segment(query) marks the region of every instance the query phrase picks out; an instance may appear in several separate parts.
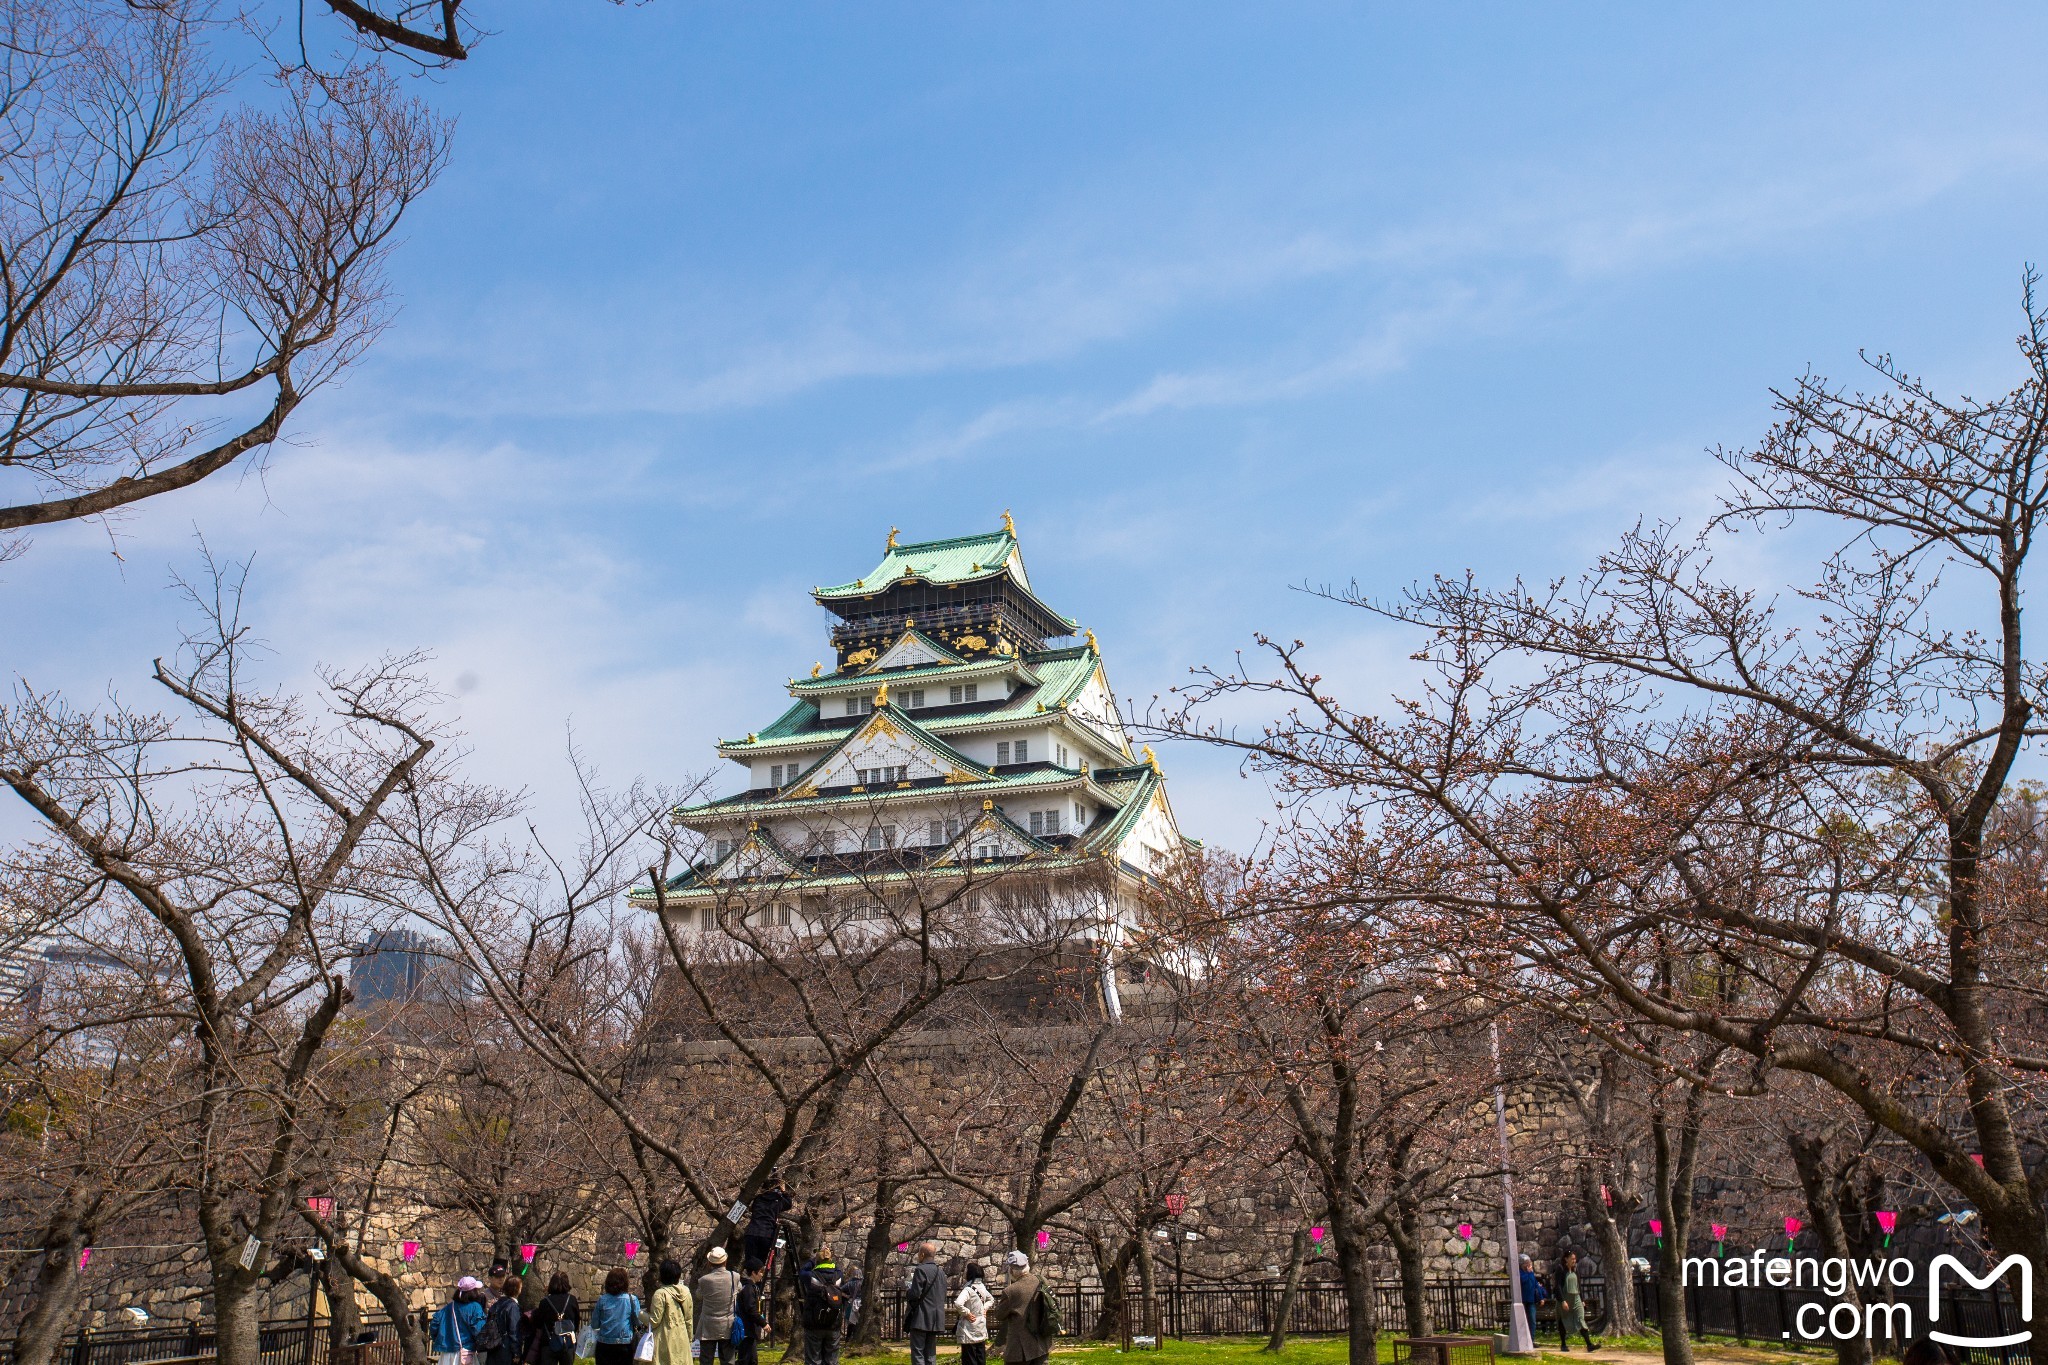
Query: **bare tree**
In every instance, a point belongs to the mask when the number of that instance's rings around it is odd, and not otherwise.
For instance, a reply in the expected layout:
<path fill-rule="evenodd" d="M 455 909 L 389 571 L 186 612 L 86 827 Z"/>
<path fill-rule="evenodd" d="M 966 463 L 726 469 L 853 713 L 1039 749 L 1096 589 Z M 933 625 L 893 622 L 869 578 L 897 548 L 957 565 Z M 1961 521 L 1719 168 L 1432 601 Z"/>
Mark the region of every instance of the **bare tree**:
<path fill-rule="evenodd" d="M 194 595 L 208 621 L 171 662 L 158 661 L 155 680 L 179 703 L 190 723 L 119 707 L 88 715 L 24 687 L 0 716 L 0 778 L 41 821 L 45 833 L 15 857 L 101 919 L 97 933 L 146 945 L 173 965 L 138 1006 L 175 1023 L 188 1043 L 161 1061 L 180 1075 L 186 1098 L 170 1131 L 209 1260 L 222 1365 L 257 1365 L 256 1290 L 266 1270 L 265 1254 L 295 1217 L 301 1170 L 328 1073 L 349 1051 L 334 1026 L 349 998 L 345 960 L 372 924 L 388 923 L 403 850 L 380 835 L 379 819 L 398 790 L 428 806 L 444 775 L 426 691 L 408 658 L 357 671 L 325 673 L 325 718 L 291 696 L 257 691 L 248 675 L 249 639 L 237 615 L 236 587 L 216 577 L 208 593 Z"/>
<path fill-rule="evenodd" d="M 5 0 L 0 3 L 0 396 L 7 408 L 0 460 L 12 504 L 0 506 L 0 533 L 106 513 L 196 482 L 277 441 L 298 404 L 361 355 L 389 318 L 381 267 L 404 212 L 434 180 L 445 159 L 447 127 L 372 64 L 335 76 L 287 75 L 270 100 L 227 108 L 235 78 L 214 48 L 222 26 L 205 0 L 130 5 L 117 0 Z"/>

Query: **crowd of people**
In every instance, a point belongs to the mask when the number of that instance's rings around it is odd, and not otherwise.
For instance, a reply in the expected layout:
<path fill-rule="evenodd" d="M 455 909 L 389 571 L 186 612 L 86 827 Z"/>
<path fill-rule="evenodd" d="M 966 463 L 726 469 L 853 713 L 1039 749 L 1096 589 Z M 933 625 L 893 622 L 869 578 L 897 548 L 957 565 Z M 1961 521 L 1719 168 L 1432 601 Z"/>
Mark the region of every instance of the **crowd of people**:
<path fill-rule="evenodd" d="M 566 1273 L 551 1274 L 544 1296 L 528 1301 L 526 1280 L 501 1260 L 484 1280 L 465 1275 L 427 1324 L 438 1365 L 578 1365 L 758 1365 L 758 1345 L 772 1332 L 766 1308 L 776 1260 L 785 1242 L 782 1223 L 795 1201 L 780 1179 L 772 1179 L 751 1202 L 739 1239 L 743 1265 L 735 1271 L 728 1248 L 714 1245 L 704 1253 L 705 1268 L 690 1285 L 678 1260 L 663 1260 L 656 1270 L 657 1287 L 643 1306 L 626 1268 L 611 1268 L 587 1317 Z M 912 1365 L 936 1365 L 939 1339 L 946 1331 L 948 1303 L 955 1309 L 960 1365 L 986 1365 L 991 1332 L 1002 1334 L 1004 1365 L 1043 1365 L 1059 1328 L 1055 1303 L 1022 1250 L 1006 1254 L 1004 1291 L 998 1296 L 981 1265 L 966 1265 L 956 1291 L 937 1261 L 937 1244 L 921 1243 L 902 1290 L 902 1327 L 911 1342 Z M 796 1272 L 797 1310 L 807 1365 L 837 1365 L 843 1340 L 860 1323 L 866 1289 L 857 1266 L 843 1271 L 826 1243 Z"/>

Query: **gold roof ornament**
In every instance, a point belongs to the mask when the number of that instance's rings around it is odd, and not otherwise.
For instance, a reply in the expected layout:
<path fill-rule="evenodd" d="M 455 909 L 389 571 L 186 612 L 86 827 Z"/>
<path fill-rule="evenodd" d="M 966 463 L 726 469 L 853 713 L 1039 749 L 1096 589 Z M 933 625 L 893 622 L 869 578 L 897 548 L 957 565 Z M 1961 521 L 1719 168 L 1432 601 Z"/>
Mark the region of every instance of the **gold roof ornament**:
<path fill-rule="evenodd" d="M 1085 636 L 1089 650 L 1093 653 L 1100 653 L 1096 636 L 1092 629 L 1084 630 Z"/>
<path fill-rule="evenodd" d="M 822 666 L 821 662 L 814 662 L 809 675 L 814 679 L 822 675 Z"/>
<path fill-rule="evenodd" d="M 1142 750 L 1147 764 L 1155 774 L 1160 774 L 1160 769 L 1155 753 L 1150 745 L 1143 745 Z"/>
<path fill-rule="evenodd" d="M 758 736 L 757 732 L 749 732 L 747 736 L 747 743 L 754 743 L 758 742 Z"/>
<path fill-rule="evenodd" d="M 994 808 L 994 804 L 992 798 L 985 798 L 982 804 L 982 808 L 984 812 L 992 812 Z"/>
<path fill-rule="evenodd" d="M 1005 509 L 1002 515 L 1002 520 L 1005 532 L 1013 538 L 1016 534 L 1016 529 L 1009 509 Z"/>
<path fill-rule="evenodd" d="M 885 546 L 885 550 L 892 550 L 896 547 L 899 532 L 898 528 L 892 525 L 889 531 Z"/>
<path fill-rule="evenodd" d="M 878 708 L 888 705 L 888 685 L 885 681 L 879 687 L 874 698 L 874 705 Z"/>

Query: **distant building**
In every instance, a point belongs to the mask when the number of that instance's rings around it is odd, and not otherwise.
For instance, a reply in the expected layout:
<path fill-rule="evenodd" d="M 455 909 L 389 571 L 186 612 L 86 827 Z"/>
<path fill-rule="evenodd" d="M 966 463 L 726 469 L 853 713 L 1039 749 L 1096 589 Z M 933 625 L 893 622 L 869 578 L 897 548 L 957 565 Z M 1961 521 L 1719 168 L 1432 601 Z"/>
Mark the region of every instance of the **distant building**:
<path fill-rule="evenodd" d="M 378 932 L 363 943 L 350 971 L 350 988 L 359 1006 L 427 1001 L 454 1001 L 466 995 L 467 975 L 446 942 L 412 930 L 398 929 Z"/>

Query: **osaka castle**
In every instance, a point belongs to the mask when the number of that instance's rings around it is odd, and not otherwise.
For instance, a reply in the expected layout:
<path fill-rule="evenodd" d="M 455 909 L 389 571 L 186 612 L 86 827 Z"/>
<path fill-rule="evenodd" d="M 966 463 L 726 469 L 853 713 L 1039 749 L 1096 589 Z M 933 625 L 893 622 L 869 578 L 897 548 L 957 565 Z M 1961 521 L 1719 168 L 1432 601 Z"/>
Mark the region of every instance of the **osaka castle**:
<path fill-rule="evenodd" d="M 1093 634 L 1043 601 L 1031 587 L 1014 524 L 1006 512 L 999 531 L 904 544 L 891 531 L 879 565 L 853 581 L 812 591 L 829 615 L 831 661 L 787 682 L 787 709 L 761 728 L 716 746 L 744 774 L 745 790 L 675 810 L 675 823 L 701 836 L 701 856 L 660 889 L 636 888 L 635 904 L 655 905 L 697 934 L 733 933 L 733 924 L 786 926 L 798 937 L 876 902 L 961 882 L 1037 887 L 1071 934 L 1110 954 L 1141 925 L 1147 890 L 1192 843 L 1179 834 L 1159 766 L 1149 748 L 1134 751 Z"/>

